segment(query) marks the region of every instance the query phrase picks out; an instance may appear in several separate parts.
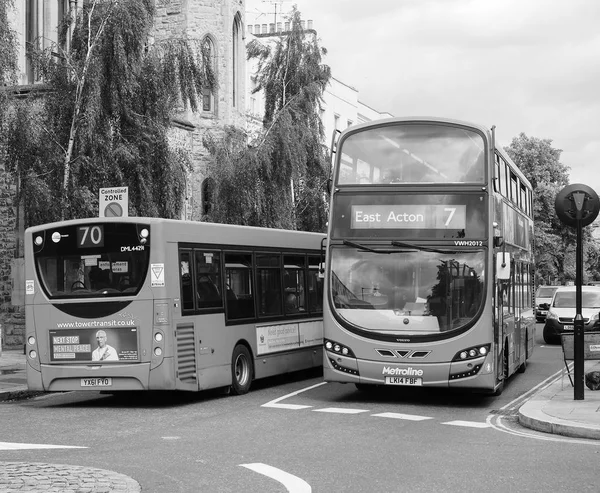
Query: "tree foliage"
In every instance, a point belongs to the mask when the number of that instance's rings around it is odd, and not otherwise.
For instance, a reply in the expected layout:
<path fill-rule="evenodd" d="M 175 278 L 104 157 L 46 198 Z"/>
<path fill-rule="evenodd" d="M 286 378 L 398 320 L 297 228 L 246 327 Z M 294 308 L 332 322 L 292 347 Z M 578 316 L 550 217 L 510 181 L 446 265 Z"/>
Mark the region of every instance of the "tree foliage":
<path fill-rule="evenodd" d="M 326 219 L 326 197 L 325 186 L 328 174 L 328 156 L 323 144 L 323 126 L 318 113 L 322 106 L 322 97 L 330 78 L 330 68 L 321 62 L 326 50 L 320 47 L 315 37 L 302 29 L 300 12 L 294 7 L 290 19 L 291 31 L 281 36 L 274 43 L 264 43 L 257 39 L 248 44 L 248 59 L 255 59 L 257 64 L 255 92 L 262 91 L 265 99 L 265 111 L 262 129 L 248 147 L 247 138 L 241 131 L 229 128 L 221 139 L 209 135 L 204 143 L 211 155 L 210 173 L 215 185 L 214 196 L 215 200 L 206 219 L 210 221 L 313 231 L 324 231 Z"/>
<path fill-rule="evenodd" d="M 534 191 L 534 224 L 535 246 L 536 276 L 538 283 L 553 283 L 557 278 L 560 283 L 575 280 L 575 256 L 576 234 L 574 229 L 566 226 L 560 221 L 555 212 L 555 198 L 559 191 L 569 184 L 569 168 L 560 162 L 562 150 L 552 147 L 552 140 L 529 137 L 523 133 L 514 138 L 506 151 L 532 184 Z M 589 229 L 584 229 L 584 281 L 594 278 L 599 278 L 598 265 L 599 252 L 596 243 L 592 238 Z"/>
<path fill-rule="evenodd" d="M 30 53 L 40 79 L 48 90 L 41 96 L 35 95 L 24 101 L 14 101 L 9 132 L 10 166 L 21 179 L 21 199 L 25 205 L 26 225 L 56 220 L 97 215 L 98 189 L 102 187 L 129 186 L 130 211 L 133 215 L 176 217 L 180 214 L 189 162 L 188 155 L 169 146 L 168 133 L 173 112 L 188 106 L 195 111 L 203 87 L 214 87 L 215 82 L 210 63 L 205 63 L 207 55 L 199 44 L 187 39 L 173 39 L 158 43 L 150 43 L 155 13 L 154 0 L 93 0 L 84 4 L 82 9 L 70 13 L 60 27 L 59 44 L 44 50 L 34 50 Z"/>

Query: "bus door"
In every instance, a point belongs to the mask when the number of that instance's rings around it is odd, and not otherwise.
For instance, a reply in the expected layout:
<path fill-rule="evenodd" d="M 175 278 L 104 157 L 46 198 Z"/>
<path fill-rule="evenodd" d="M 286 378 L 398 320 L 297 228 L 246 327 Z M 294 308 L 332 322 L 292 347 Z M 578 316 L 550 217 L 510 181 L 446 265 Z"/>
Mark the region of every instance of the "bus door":
<path fill-rule="evenodd" d="M 511 275 L 509 280 L 496 282 L 497 298 L 497 321 L 498 327 L 496 344 L 497 342 L 497 364 L 496 366 L 498 379 L 503 379 L 504 369 L 504 358 L 506 354 L 508 364 L 510 366 L 514 353 L 515 316 L 514 283 L 514 269 L 511 267 Z M 496 254 L 501 256 L 501 253 Z"/>

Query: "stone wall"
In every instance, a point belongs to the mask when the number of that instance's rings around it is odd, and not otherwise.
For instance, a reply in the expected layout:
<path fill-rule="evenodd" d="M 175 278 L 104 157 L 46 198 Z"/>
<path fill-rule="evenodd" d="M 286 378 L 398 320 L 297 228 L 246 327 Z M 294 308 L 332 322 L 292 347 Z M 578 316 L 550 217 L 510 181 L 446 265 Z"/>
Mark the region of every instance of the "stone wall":
<path fill-rule="evenodd" d="M 16 185 L 13 175 L 7 172 L 4 159 L 0 159 L 0 309 L 1 341 L 3 349 L 23 346 L 25 331 L 24 304 L 24 265 L 22 255 L 22 231 L 19 232 L 17 224 L 17 208 L 15 207 Z"/>

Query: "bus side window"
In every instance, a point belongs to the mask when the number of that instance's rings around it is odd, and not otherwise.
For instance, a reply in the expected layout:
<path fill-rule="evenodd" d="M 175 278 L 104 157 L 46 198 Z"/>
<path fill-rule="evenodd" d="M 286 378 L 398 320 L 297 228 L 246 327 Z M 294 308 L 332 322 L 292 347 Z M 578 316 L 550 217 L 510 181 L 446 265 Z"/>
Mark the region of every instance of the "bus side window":
<path fill-rule="evenodd" d="M 208 308 L 219 308 L 223 306 L 223 302 L 221 292 L 222 289 L 220 261 L 220 253 L 215 251 L 199 251 L 195 251 L 196 269 L 196 278 L 197 300 L 199 309 Z"/>
<path fill-rule="evenodd" d="M 284 255 L 284 280 L 285 310 L 286 314 L 298 313 L 306 311 L 305 285 L 305 271 L 306 261 L 304 255 Z"/>
<path fill-rule="evenodd" d="M 194 309 L 194 300 L 191 271 L 191 251 L 180 251 L 179 258 L 180 256 L 180 272 L 181 296 L 182 310 L 185 311 Z"/>
<path fill-rule="evenodd" d="M 281 315 L 282 310 L 281 273 L 280 254 L 262 254 L 258 253 L 256 257 L 257 286 L 259 315 L 262 316 Z"/>
<path fill-rule="evenodd" d="M 319 264 L 320 260 L 319 257 L 308 256 L 308 267 L 309 267 L 307 280 L 308 290 L 308 308 L 311 313 L 320 313 L 323 309 L 323 282 L 319 277 Z"/>
<path fill-rule="evenodd" d="M 227 318 L 231 320 L 236 319 L 254 318 L 254 295 L 252 287 L 252 255 L 241 253 L 225 253 L 225 269 L 227 296 Z"/>

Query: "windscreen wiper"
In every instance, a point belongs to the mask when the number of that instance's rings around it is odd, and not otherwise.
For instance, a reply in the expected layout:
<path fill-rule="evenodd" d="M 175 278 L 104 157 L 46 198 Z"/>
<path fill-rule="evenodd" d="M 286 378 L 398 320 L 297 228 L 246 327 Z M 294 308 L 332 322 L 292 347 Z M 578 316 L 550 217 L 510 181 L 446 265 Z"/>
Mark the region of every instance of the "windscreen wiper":
<path fill-rule="evenodd" d="M 399 253 L 406 250 L 402 250 L 392 249 L 394 250 L 386 249 L 374 249 L 365 245 L 364 245 L 347 240 L 343 240 L 343 244 L 347 246 L 351 246 L 360 250 L 366 251 L 378 254 L 382 254 Z M 419 251 L 415 246 L 412 251 Z"/>
<path fill-rule="evenodd" d="M 455 249 L 447 248 L 436 248 L 417 245 L 409 242 L 404 242 L 395 240 L 391 242 L 393 246 L 408 248 L 411 248 L 419 251 L 423 251 L 435 253 L 459 253 L 459 251 Z"/>

